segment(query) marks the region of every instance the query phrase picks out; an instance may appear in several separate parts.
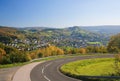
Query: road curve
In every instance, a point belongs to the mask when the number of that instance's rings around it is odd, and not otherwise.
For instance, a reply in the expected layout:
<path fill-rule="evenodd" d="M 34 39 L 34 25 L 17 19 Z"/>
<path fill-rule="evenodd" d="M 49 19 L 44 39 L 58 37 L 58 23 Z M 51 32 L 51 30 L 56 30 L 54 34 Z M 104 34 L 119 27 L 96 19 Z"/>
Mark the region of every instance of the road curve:
<path fill-rule="evenodd" d="M 65 74 L 60 73 L 59 68 L 60 66 L 66 63 L 78 60 L 89 59 L 96 58 L 100 58 L 113 57 L 113 55 L 99 55 L 97 56 L 80 56 L 69 58 L 64 58 L 55 60 L 49 61 L 39 64 L 33 68 L 30 74 L 31 81 L 82 81 L 80 80 L 76 79 L 63 75 Z"/>

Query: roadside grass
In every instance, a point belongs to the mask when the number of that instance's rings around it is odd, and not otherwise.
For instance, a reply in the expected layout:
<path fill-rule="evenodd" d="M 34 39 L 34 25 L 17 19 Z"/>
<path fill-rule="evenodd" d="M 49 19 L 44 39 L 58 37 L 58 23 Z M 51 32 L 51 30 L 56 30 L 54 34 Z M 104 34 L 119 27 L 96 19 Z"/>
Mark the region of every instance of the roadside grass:
<path fill-rule="evenodd" d="M 9 68 L 13 67 L 20 66 L 27 64 L 29 64 L 29 62 L 26 62 L 22 63 L 16 63 L 10 64 L 0 65 L 0 69 L 3 68 Z"/>
<path fill-rule="evenodd" d="M 58 59 L 63 58 L 70 58 L 78 56 L 90 56 L 93 55 L 93 56 L 97 55 L 95 56 L 104 55 L 106 54 L 67 54 L 69 55 L 64 55 L 52 56 L 40 58 L 29 61 L 30 62 L 18 63 L 9 64 L 1 65 L 0 63 L 0 69 L 3 68 L 9 68 L 18 66 L 22 66 L 28 64 L 32 62 L 36 62 L 45 61 Z"/>
<path fill-rule="evenodd" d="M 120 81 L 120 78 L 119 80 L 113 79 L 109 80 L 111 79 L 94 79 L 96 78 L 92 79 L 94 78 L 89 79 L 87 78 L 82 78 L 85 76 L 112 76 L 110 75 L 115 74 L 114 63 L 114 58 L 99 58 L 95 59 L 90 59 L 79 61 L 71 62 L 63 65 L 60 69 L 61 72 L 69 76 L 76 78 L 82 79 L 86 81 Z"/>
<path fill-rule="evenodd" d="M 81 67 L 83 68 L 78 67 L 76 68 L 76 72 L 80 75 L 84 75 L 97 76 L 107 76 L 111 74 L 114 74 L 113 62 L 112 61 L 108 62 L 110 61 L 105 61 L 107 62 L 103 62 L 91 64 L 86 66 L 87 67 Z"/>

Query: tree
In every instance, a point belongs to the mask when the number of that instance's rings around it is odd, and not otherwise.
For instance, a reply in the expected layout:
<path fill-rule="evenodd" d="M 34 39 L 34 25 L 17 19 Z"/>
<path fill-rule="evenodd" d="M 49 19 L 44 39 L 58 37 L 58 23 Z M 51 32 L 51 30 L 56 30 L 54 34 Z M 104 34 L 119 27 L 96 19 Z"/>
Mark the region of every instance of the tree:
<path fill-rule="evenodd" d="M 80 53 L 85 54 L 86 53 L 86 49 L 84 48 L 80 48 Z"/>
<path fill-rule="evenodd" d="M 39 49 L 39 51 L 37 53 L 39 57 L 43 56 L 44 57 L 51 56 L 64 54 L 64 51 L 61 49 L 55 46 L 50 46 L 43 48 Z"/>
<path fill-rule="evenodd" d="M 10 54 L 12 52 L 18 52 L 19 50 L 13 47 L 9 46 L 5 46 L 4 50 L 6 51 L 6 54 Z"/>
<path fill-rule="evenodd" d="M 120 50 L 120 34 L 118 34 L 113 36 L 112 36 L 108 44 L 107 49 L 109 52 L 114 53 L 118 53 Z"/>
<path fill-rule="evenodd" d="M 1 47 L 0 50 L 0 63 L 4 55 L 5 57 L 6 54 L 5 49 L 4 51 Z"/>
<path fill-rule="evenodd" d="M 11 64 L 12 63 L 9 56 L 3 56 L 1 62 L 0 63 L 3 64 Z"/>
<path fill-rule="evenodd" d="M 23 53 L 25 52 L 19 52 L 15 53 L 17 52 L 13 52 L 9 55 L 10 57 L 10 59 L 12 63 L 23 62 L 25 62 L 31 60 L 31 59 L 28 55 L 28 54 Z"/>

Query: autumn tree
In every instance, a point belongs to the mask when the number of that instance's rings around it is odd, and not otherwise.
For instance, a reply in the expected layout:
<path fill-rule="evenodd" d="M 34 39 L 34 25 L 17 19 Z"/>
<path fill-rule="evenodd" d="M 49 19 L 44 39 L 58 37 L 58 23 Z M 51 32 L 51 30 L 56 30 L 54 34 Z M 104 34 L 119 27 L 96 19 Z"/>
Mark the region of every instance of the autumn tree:
<path fill-rule="evenodd" d="M 6 55 L 5 49 L 4 51 L 1 47 L 0 49 L 0 62 L 2 59 L 2 57 Z"/>
<path fill-rule="evenodd" d="M 107 53 L 107 48 L 104 46 L 88 46 L 86 47 L 87 53 Z"/>
<path fill-rule="evenodd" d="M 108 44 L 107 49 L 108 51 L 112 53 L 116 53 L 120 52 L 120 34 L 118 34 L 113 36 L 112 36 Z"/>
<path fill-rule="evenodd" d="M 55 46 L 50 46 L 43 48 L 39 49 L 38 53 L 37 51 L 38 57 L 43 56 L 44 57 L 51 56 L 64 54 L 64 51 L 61 49 Z"/>
<path fill-rule="evenodd" d="M 84 48 L 80 48 L 79 52 L 83 54 L 87 53 L 86 52 L 86 49 Z"/>

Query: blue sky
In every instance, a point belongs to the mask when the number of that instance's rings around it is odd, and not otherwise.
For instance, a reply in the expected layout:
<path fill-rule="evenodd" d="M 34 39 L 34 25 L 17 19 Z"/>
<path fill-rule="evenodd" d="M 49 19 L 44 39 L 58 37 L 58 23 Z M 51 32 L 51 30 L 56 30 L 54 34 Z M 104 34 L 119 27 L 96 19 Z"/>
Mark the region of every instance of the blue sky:
<path fill-rule="evenodd" d="M 6 26 L 23 27 L 39 26 L 52 27 L 62 27 L 77 26 L 81 26 L 106 25 L 120 25 L 120 0 L 0 0 L 0 25 Z"/>

